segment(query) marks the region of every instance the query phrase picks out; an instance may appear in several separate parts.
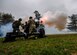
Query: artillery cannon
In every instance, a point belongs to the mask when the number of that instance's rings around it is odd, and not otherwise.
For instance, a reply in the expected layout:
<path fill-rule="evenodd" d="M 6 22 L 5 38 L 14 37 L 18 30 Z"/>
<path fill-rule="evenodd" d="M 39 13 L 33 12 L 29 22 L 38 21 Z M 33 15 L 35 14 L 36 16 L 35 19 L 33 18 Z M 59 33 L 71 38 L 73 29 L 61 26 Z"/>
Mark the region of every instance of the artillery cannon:
<path fill-rule="evenodd" d="M 47 37 L 45 35 L 45 31 L 42 27 L 42 29 L 39 29 L 38 32 L 36 31 L 32 33 L 30 33 L 18 32 L 12 33 L 14 32 L 9 32 L 7 33 L 4 41 L 3 42 L 15 41 L 16 39 L 17 38 L 24 37 L 24 39 L 28 39 L 30 36 L 34 36 L 34 39 L 36 39 L 36 37 L 39 38 Z"/>
<path fill-rule="evenodd" d="M 15 41 L 17 37 L 25 37 L 23 38 L 27 39 L 31 36 L 34 36 L 34 39 L 36 39 L 36 37 L 39 38 L 47 37 L 45 35 L 45 29 L 43 28 L 39 28 L 42 27 L 38 25 L 41 24 L 39 22 L 40 16 L 38 19 L 39 14 L 38 16 L 39 13 L 36 14 L 35 12 L 36 15 L 35 20 L 38 20 L 36 21 L 35 22 L 36 27 L 35 31 L 34 29 L 32 33 L 20 32 L 11 32 L 7 33 L 4 41 L 2 42 Z"/>

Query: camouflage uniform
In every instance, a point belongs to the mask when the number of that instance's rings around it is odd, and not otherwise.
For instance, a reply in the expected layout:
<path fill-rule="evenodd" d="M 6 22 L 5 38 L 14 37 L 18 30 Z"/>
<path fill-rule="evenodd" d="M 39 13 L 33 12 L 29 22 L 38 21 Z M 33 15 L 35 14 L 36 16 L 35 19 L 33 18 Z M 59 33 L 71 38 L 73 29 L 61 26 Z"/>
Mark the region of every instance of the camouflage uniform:
<path fill-rule="evenodd" d="M 12 26 L 13 28 L 13 32 L 20 32 L 19 26 L 21 25 L 21 20 L 20 19 L 17 21 L 13 22 Z"/>
<path fill-rule="evenodd" d="M 35 27 L 35 22 L 31 17 L 31 20 L 30 18 L 28 22 L 29 26 L 29 33 L 31 33 L 35 30 L 36 26 Z"/>

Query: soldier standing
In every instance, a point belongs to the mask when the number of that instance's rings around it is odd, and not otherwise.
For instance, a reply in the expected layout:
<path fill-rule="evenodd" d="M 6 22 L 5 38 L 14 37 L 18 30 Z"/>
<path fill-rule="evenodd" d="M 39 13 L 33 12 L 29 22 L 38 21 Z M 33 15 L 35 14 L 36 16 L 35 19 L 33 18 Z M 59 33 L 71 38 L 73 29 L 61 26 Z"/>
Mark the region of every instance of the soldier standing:
<path fill-rule="evenodd" d="M 36 28 L 35 23 L 35 22 L 33 18 L 31 17 L 29 17 L 28 26 L 29 24 L 29 33 L 30 33 L 34 32 L 32 31 L 35 30 L 35 26 Z"/>
<path fill-rule="evenodd" d="M 39 24 L 40 28 L 40 29 L 44 29 L 46 27 L 43 25 L 43 21 L 40 21 L 40 26 Z"/>
<path fill-rule="evenodd" d="M 24 28 L 24 32 L 28 34 L 29 32 L 29 27 L 27 22 L 25 22 Z"/>
<path fill-rule="evenodd" d="M 20 17 L 19 20 L 18 20 L 14 22 L 13 22 L 12 26 L 13 28 L 13 32 L 20 32 L 19 26 L 21 26 L 21 23 L 22 19 Z"/>

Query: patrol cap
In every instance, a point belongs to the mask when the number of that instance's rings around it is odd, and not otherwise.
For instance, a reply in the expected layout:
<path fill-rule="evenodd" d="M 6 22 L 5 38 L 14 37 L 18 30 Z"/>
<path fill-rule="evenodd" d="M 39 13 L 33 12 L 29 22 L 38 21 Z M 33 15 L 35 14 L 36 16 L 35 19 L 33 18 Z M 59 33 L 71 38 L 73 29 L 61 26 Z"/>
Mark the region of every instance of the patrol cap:
<path fill-rule="evenodd" d="M 22 18 L 19 18 L 19 21 L 22 21 Z"/>
<path fill-rule="evenodd" d="M 32 19 L 32 16 L 30 16 L 29 19 Z"/>

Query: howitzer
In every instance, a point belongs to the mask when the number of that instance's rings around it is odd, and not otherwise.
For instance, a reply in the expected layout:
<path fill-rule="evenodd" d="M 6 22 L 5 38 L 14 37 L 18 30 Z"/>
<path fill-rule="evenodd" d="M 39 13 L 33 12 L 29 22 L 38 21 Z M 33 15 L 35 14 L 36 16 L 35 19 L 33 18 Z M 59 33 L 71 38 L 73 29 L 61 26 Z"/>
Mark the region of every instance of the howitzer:
<path fill-rule="evenodd" d="M 36 39 L 36 37 L 39 38 L 47 37 L 45 35 L 45 30 L 43 29 L 39 29 L 39 32 L 28 33 L 20 32 L 12 33 L 14 32 L 9 32 L 7 33 L 4 41 L 2 42 L 6 42 L 15 41 L 17 39 L 15 38 L 24 37 L 24 39 L 28 39 L 30 36 L 34 36 L 34 39 Z"/>
<path fill-rule="evenodd" d="M 39 25 L 40 24 L 39 21 L 41 17 L 39 14 L 38 16 L 39 12 L 37 11 L 35 12 L 36 18 L 34 19 L 36 19 L 35 23 L 36 27 L 34 31 L 33 28 L 31 33 L 29 32 L 28 33 L 24 32 L 17 32 L 13 33 L 15 32 L 10 32 L 6 34 L 5 40 L 2 42 L 15 41 L 17 37 L 25 37 L 23 38 L 27 39 L 31 36 L 34 36 L 34 38 L 38 37 L 39 38 L 46 37 L 45 34 L 45 29 L 43 28 L 39 28 L 43 26 Z M 29 28 L 31 27 L 29 26 L 28 24 Z M 28 29 L 26 30 L 29 31 Z M 30 24 L 31 24 L 31 23 L 30 22 Z M 23 28 L 23 25 L 22 26 Z"/>

